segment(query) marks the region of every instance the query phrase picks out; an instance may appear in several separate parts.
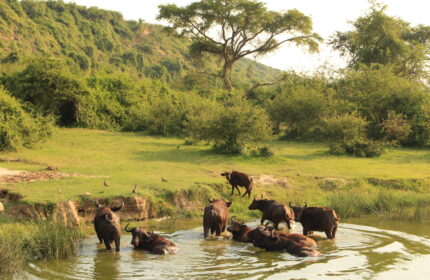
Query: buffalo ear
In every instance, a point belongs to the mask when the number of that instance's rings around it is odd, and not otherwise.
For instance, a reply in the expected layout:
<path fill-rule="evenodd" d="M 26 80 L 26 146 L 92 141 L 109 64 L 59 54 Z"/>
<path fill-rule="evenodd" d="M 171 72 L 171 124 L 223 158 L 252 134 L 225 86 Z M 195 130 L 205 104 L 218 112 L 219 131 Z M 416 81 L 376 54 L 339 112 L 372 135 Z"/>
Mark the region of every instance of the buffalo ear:
<path fill-rule="evenodd" d="M 226 206 L 229 207 L 231 206 L 233 202 L 231 200 L 230 202 L 226 202 Z"/>

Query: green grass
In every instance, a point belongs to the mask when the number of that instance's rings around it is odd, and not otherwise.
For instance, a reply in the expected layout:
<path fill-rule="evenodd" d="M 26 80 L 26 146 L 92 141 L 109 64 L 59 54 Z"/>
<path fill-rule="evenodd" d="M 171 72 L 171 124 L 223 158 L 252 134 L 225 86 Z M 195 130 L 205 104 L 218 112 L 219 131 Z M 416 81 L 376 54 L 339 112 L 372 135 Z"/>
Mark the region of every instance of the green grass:
<path fill-rule="evenodd" d="M 379 158 L 356 158 L 343 156 L 339 157 L 327 154 L 327 146 L 315 143 L 275 142 L 270 144 L 275 152 L 275 156 L 269 159 L 254 158 L 246 156 L 226 156 L 212 153 L 208 145 L 185 146 L 182 139 L 147 136 L 140 134 L 78 129 L 68 129 L 62 128 L 55 131 L 53 138 L 36 149 L 22 149 L 17 152 L 0 154 L 0 158 L 18 158 L 39 164 L 27 164 L 20 162 L 0 162 L 0 167 L 32 171 L 41 169 L 47 166 L 58 166 L 62 172 L 79 173 L 83 176 L 73 178 L 15 184 L 9 187 L 12 191 L 22 193 L 26 202 L 64 201 L 68 199 L 80 199 L 79 195 L 88 192 L 95 198 L 122 196 L 131 196 L 134 184 L 139 184 L 138 195 L 150 197 L 156 202 L 164 202 L 167 209 L 165 214 L 175 214 L 172 199 L 173 195 L 182 189 L 189 200 L 201 200 L 211 195 L 228 197 L 230 188 L 219 174 L 225 170 L 240 170 L 256 176 L 264 174 L 268 174 L 281 178 L 287 178 L 289 186 L 267 185 L 256 185 L 255 194 L 265 193 L 268 197 L 274 197 L 282 201 L 306 201 L 316 204 L 328 203 L 333 206 L 348 199 L 351 192 L 357 192 L 361 196 L 377 197 L 381 188 L 393 193 L 400 205 L 404 199 L 418 201 L 418 195 L 414 198 L 409 198 L 414 194 L 419 194 L 427 200 L 430 188 L 427 178 L 430 165 L 430 154 L 427 150 L 417 149 L 391 149 Z M 246 213 L 249 200 L 235 196 L 235 206 L 230 210 L 234 213 Z M 322 184 L 317 178 L 342 178 L 352 183 L 343 186 Z M 379 178 L 370 183 L 362 178 Z M 366 189 L 373 188 L 370 192 L 360 192 L 360 188 Z M 346 209 L 346 213 L 361 211 L 359 207 L 353 211 Z M 102 186 L 105 178 L 110 187 Z M 161 177 L 167 178 L 168 182 L 163 184 Z M 194 213 L 182 213 L 187 217 Z"/>

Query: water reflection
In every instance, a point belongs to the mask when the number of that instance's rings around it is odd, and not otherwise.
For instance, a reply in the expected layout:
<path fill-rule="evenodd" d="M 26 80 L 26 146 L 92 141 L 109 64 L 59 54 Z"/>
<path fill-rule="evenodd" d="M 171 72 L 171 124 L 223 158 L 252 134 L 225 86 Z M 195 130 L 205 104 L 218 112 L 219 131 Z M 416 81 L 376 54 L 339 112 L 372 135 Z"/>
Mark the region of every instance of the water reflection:
<path fill-rule="evenodd" d="M 387 226 L 383 229 L 375 227 L 366 220 L 365 226 L 344 223 L 340 226 L 336 240 L 327 240 L 322 233 L 315 236 L 321 256 L 313 258 L 300 258 L 281 252 L 267 252 L 247 244 L 233 241 L 224 237 L 204 239 L 200 220 L 172 220 L 152 229 L 175 242 L 180 249 L 178 255 L 161 256 L 134 250 L 130 243 L 131 235 L 123 234 L 120 253 L 104 251 L 103 246 L 97 245 L 97 240 L 95 236 L 88 239 L 78 257 L 60 261 L 31 263 L 26 272 L 29 279 L 313 279 L 395 279 L 405 271 L 409 271 L 415 275 L 415 279 L 425 279 L 430 270 L 429 264 L 417 268 L 416 266 L 425 262 L 430 263 L 430 240 L 424 237 L 392 230 Z M 301 232 L 300 224 L 296 224 L 293 232 Z M 258 220 L 248 224 L 253 227 L 257 225 Z M 430 226 L 426 229 L 430 231 Z"/>

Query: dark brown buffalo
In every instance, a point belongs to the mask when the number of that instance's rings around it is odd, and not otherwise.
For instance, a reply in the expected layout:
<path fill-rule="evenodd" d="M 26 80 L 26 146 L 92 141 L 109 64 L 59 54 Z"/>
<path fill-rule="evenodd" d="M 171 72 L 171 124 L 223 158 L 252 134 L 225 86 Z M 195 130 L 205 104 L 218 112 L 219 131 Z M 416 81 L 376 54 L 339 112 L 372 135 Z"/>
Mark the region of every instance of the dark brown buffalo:
<path fill-rule="evenodd" d="M 253 242 L 253 240 L 248 237 L 248 232 L 252 231 L 253 229 L 245 225 L 244 222 L 240 222 L 236 220 L 234 215 L 231 219 L 231 225 L 227 227 L 227 231 L 231 232 L 234 240 L 242 242 Z"/>
<path fill-rule="evenodd" d="M 325 232 L 328 239 L 334 239 L 336 234 L 339 218 L 335 211 L 331 208 L 327 207 L 307 207 L 307 203 L 303 207 L 297 206 L 292 206 L 291 201 L 289 206 L 293 209 L 295 216 L 295 220 L 301 223 L 303 228 L 303 234 L 306 235 L 314 231 L 320 231 Z"/>
<path fill-rule="evenodd" d="M 174 243 L 167 239 L 157 234 L 147 232 L 143 229 L 140 228 L 138 229 L 135 227 L 129 230 L 127 224 L 125 228 L 125 232 L 132 232 L 132 239 L 131 243 L 134 247 L 134 249 L 140 249 L 149 251 L 155 254 L 176 254 L 179 250 Z"/>
<path fill-rule="evenodd" d="M 225 231 L 228 217 L 228 206 L 229 208 L 233 202 L 226 202 L 226 200 L 222 198 L 214 200 L 208 200 L 211 204 L 204 209 L 203 225 L 204 229 L 204 237 L 208 236 L 210 229 L 211 235 L 215 232 L 217 237 L 218 236 Z"/>
<path fill-rule="evenodd" d="M 250 197 L 253 185 L 253 179 L 248 175 L 244 173 L 236 171 L 232 171 L 230 172 L 225 172 L 220 174 L 221 176 L 225 176 L 228 181 L 232 187 L 231 196 L 233 195 L 234 191 L 235 187 L 236 188 L 240 196 L 242 194 L 241 193 L 238 187 L 238 186 L 245 187 L 247 191 L 243 194 L 243 198 L 247 193 L 249 198 Z"/>
<path fill-rule="evenodd" d="M 276 229 L 278 229 L 279 223 L 283 222 L 287 223 L 288 229 L 292 229 L 290 223 L 294 218 L 294 214 L 289 207 L 286 206 L 277 201 L 273 200 L 262 199 L 258 200 L 254 197 L 253 201 L 249 207 L 249 210 L 254 210 L 258 209 L 262 212 L 261 225 L 266 220 L 273 222 Z"/>
<path fill-rule="evenodd" d="M 94 225 L 96 233 L 100 243 L 104 243 L 107 250 L 111 250 L 111 246 L 110 243 L 115 242 L 115 247 L 117 252 L 120 251 L 120 239 L 121 235 L 120 222 L 119 218 L 114 212 L 121 210 L 124 206 L 124 201 L 120 207 L 111 207 L 99 205 L 97 201 L 98 208 L 94 218 Z"/>
<path fill-rule="evenodd" d="M 271 231 L 267 230 L 264 226 L 260 225 L 260 226 L 253 230 L 248 233 L 248 236 L 254 240 L 253 244 L 256 247 L 264 249 L 268 251 L 285 251 L 293 255 L 302 257 L 317 256 L 321 253 L 314 248 L 315 247 L 310 247 L 298 242 L 292 238 L 279 234 L 275 234 Z"/>

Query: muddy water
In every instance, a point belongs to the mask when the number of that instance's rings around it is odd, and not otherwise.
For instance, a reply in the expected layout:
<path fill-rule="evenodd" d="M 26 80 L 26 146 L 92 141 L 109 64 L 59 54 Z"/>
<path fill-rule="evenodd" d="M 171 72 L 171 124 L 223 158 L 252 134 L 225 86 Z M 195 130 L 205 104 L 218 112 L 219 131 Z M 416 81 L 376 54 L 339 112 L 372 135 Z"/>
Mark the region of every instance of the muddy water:
<path fill-rule="evenodd" d="M 321 256 L 312 258 L 300 258 L 281 252 L 268 252 L 255 248 L 250 244 L 239 243 L 225 237 L 204 240 L 199 220 L 167 220 L 162 227 L 154 230 L 175 242 L 180 249 L 179 255 L 160 256 L 141 251 L 134 251 L 130 243 L 131 235 L 123 234 L 121 253 L 106 252 L 94 236 L 86 240 L 78 256 L 66 260 L 30 263 L 25 273 L 26 279 L 241 279 L 412 279 L 430 279 L 430 222 L 381 222 L 376 219 L 366 219 L 344 220 L 341 224 L 335 241 L 326 240 L 323 234 L 318 233 L 313 236 L 317 241 Z M 292 232 L 301 232 L 301 226 L 295 223 Z M 247 223 L 251 226 L 257 225 L 257 221 Z"/>

